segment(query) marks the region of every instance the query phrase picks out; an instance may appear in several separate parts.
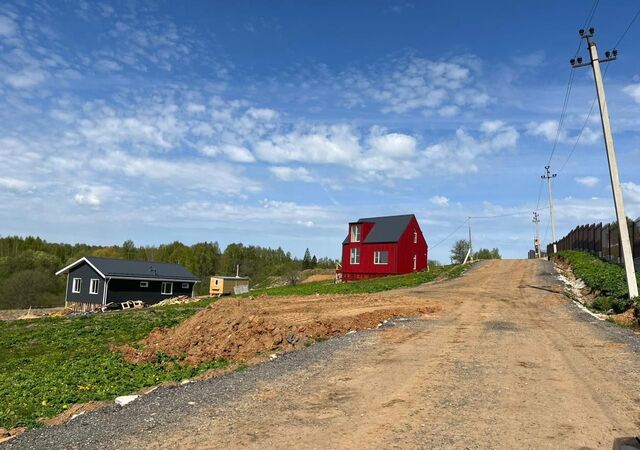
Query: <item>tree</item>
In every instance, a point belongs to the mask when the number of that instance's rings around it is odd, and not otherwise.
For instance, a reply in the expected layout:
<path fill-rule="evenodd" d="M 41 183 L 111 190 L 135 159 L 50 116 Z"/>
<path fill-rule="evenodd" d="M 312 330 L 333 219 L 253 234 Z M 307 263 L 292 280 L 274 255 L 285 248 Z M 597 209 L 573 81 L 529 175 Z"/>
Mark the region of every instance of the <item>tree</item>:
<path fill-rule="evenodd" d="M 469 242 L 466 240 L 457 240 L 454 244 L 451 250 L 450 256 L 453 263 L 459 264 L 463 263 L 467 254 L 469 250 Z"/>
<path fill-rule="evenodd" d="M 314 254 L 311 261 L 311 268 L 316 268 L 318 264 L 318 261 L 316 256 Z"/>
<path fill-rule="evenodd" d="M 308 269 L 312 268 L 312 261 L 310 252 L 308 248 L 305 251 L 304 256 L 302 262 L 302 268 L 304 269 Z"/>

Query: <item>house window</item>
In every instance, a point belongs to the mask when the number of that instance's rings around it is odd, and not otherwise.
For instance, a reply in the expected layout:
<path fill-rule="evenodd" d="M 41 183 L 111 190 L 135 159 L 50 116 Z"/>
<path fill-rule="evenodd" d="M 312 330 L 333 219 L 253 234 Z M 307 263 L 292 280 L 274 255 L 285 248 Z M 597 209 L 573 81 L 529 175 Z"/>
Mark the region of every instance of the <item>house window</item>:
<path fill-rule="evenodd" d="M 73 280 L 72 293 L 80 293 L 81 291 L 81 285 L 82 279 L 80 278 L 74 278 Z"/>
<path fill-rule="evenodd" d="M 388 264 L 388 251 L 375 251 L 374 254 L 374 264 L 382 265 L 387 264 Z"/>
<path fill-rule="evenodd" d="M 189 283 L 182 283 L 182 289 L 188 289 L 189 287 Z"/>
<path fill-rule="evenodd" d="M 418 235 L 417 231 L 414 230 L 414 241 L 413 241 L 415 245 L 417 243 Z"/>
<path fill-rule="evenodd" d="M 92 294 L 98 294 L 99 288 L 99 279 L 91 279 L 90 282 L 90 286 L 89 293 Z"/>
<path fill-rule="evenodd" d="M 148 281 L 141 281 L 140 283 L 140 287 L 145 288 L 147 288 L 149 284 Z"/>
<path fill-rule="evenodd" d="M 162 282 L 161 294 L 166 295 L 172 295 L 173 291 L 173 283 L 171 282 Z"/>
<path fill-rule="evenodd" d="M 413 270 L 416 270 L 417 268 L 417 256 L 415 253 L 413 256 Z"/>
<path fill-rule="evenodd" d="M 361 234 L 361 225 L 352 225 L 351 228 L 351 242 L 360 242 Z"/>
<path fill-rule="evenodd" d="M 351 248 L 350 253 L 350 263 L 353 264 L 359 264 L 360 262 L 360 248 Z"/>
<path fill-rule="evenodd" d="M 219 284 L 219 280 L 217 279 L 215 279 L 215 286 L 218 286 Z"/>

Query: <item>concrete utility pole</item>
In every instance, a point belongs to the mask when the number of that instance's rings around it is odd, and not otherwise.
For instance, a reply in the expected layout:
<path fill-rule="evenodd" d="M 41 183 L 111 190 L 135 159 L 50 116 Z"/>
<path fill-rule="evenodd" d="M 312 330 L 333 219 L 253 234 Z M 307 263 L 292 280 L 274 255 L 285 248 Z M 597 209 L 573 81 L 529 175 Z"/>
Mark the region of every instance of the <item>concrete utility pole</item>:
<path fill-rule="evenodd" d="M 581 57 L 570 60 L 572 67 L 576 68 L 591 65 L 593 72 L 596 87 L 606 151 L 608 161 L 615 208 L 618 224 L 623 257 L 630 299 L 638 296 L 638 289 L 628 228 L 619 178 L 613 139 L 600 64 L 602 62 L 608 62 L 617 59 L 617 50 L 605 51 L 605 59 L 599 60 L 596 45 L 591 39 L 596 31 L 592 27 L 586 33 L 583 29 L 579 30 L 580 36 L 587 41 L 590 57 L 590 63 L 583 63 Z"/>
<path fill-rule="evenodd" d="M 470 261 L 473 262 L 473 257 L 472 242 L 471 223 L 471 217 L 468 217 L 468 224 L 469 244 L 469 251 Z"/>
<path fill-rule="evenodd" d="M 534 211 L 533 214 L 533 218 L 532 222 L 536 225 L 535 226 L 536 231 L 534 241 L 534 250 L 536 258 L 539 259 L 541 258 L 540 246 L 539 229 L 539 225 L 540 221 L 538 213 Z"/>
<path fill-rule="evenodd" d="M 540 177 L 543 179 L 547 178 L 548 184 L 549 205 L 550 211 L 550 218 L 552 231 L 553 251 L 554 254 L 557 253 L 555 226 L 554 214 L 553 199 L 551 183 L 551 179 L 556 177 L 558 174 L 551 174 L 549 165 L 545 166 L 546 174 Z"/>

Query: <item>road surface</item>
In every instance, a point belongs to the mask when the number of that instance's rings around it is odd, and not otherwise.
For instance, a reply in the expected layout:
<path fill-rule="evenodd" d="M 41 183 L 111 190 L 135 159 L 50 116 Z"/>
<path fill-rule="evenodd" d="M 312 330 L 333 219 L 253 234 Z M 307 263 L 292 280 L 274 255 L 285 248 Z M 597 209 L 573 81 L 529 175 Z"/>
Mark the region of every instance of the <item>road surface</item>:
<path fill-rule="evenodd" d="M 176 388 L 159 390 L 125 407 L 92 412 L 61 427 L 30 431 L 12 442 L 10 446 L 29 448 L 307 448 L 422 448 L 587 449 L 610 448 L 614 438 L 640 434 L 640 339 L 634 333 L 591 318 L 557 292 L 552 266 L 546 261 L 508 260 L 487 262 L 457 280 L 408 289 L 404 294 L 442 304 L 441 312 L 425 320 L 396 321 L 393 325 L 336 338 L 237 373 Z"/>

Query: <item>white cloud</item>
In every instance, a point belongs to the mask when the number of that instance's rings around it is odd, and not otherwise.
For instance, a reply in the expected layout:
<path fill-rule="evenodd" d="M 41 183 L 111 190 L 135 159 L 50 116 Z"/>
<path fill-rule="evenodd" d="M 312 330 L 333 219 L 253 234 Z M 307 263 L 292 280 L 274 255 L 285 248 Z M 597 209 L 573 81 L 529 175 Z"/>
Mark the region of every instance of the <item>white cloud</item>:
<path fill-rule="evenodd" d="M 449 199 L 446 197 L 437 195 L 430 198 L 430 202 L 438 206 L 445 207 L 445 206 L 449 206 Z"/>
<path fill-rule="evenodd" d="M 4 177 L 0 177 L 0 189 L 3 189 L 16 192 L 24 192 L 29 191 L 31 187 L 30 184 L 20 179 Z"/>
<path fill-rule="evenodd" d="M 303 167 L 272 166 L 268 169 L 279 179 L 283 181 L 295 181 L 311 182 L 315 181 L 307 169 Z"/>
<path fill-rule="evenodd" d="M 281 163 L 291 161 L 328 164 L 343 164 L 347 165 L 351 162 L 356 160 L 360 153 L 360 147 L 356 131 L 348 125 L 337 124 L 328 126 L 320 125 L 300 127 L 286 134 L 273 135 L 269 140 L 260 141 L 256 145 L 256 153 L 260 159 L 273 163 Z"/>
<path fill-rule="evenodd" d="M 420 111 L 426 114 L 436 113 L 445 117 L 450 117 L 458 113 L 462 107 L 472 109 L 486 106 L 491 100 L 488 94 L 479 86 L 476 78 L 478 65 L 473 55 L 465 58 L 454 58 L 447 61 L 435 61 L 415 56 L 386 60 L 381 67 L 372 68 L 369 73 L 357 71 L 346 74 L 343 78 L 346 88 L 345 98 L 350 106 L 364 105 L 369 99 L 379 103 L 383 112 L 403 114 L 413 111 Z"/>
<path fill-rule="evenodd" d="M 576 176 L 575 181 L 580 184 L 589 187 L 594 187 L 600 182 L 599 178 L 592 176 L 586 176 L 584 177 L 577 177 Z"/>
<path fill-rule="evenodd" d="M 74 194 L 74 200 L 77 204 L 91 206 L 96 207 L 100 206 L 111 191 L 110 187 L 102 186 L 83 186 L 78 193 Z"/>
<path fill-rule="evenodd" d="M 632 84 L 627 86 L 623 88 L 623 92 L 632 97 L 635 102 L 640 103 L 640 83 L 636 84 Z"/>
<path fill-rule="evenodd" d="M 640 185 L 632 182 L 626 182 L 621 184 L 624 193 L 625 199 L 631 202 L 635 203 L 640 204 Z"/>
<path fill-rule="evenodd" d="M 520 135 L 513 127 L 497 122 L 484 122 L 480 128 L 484 133 L 478 137 L 474 137 L 461 127 L 457 130 L 454 138 L 427 147 L 424 152 L 427 166 L 451 174 L 458 174 L 473 173 L 478 171 L 478 163 L 484 157 L 514 148 Z"/>
<path fill-rule="evenodd" d="M 7 16 L 3 15 L 0 15 L 0 36 L 5 37 L 11 37 L 15 35 L 17 30 L 17 26 L 13 20 Z"/>
<path fill-rule="evenodd" d="M 222 152 L 231 160 L 235 162 L 248 163 L 255 162 L 255 158 L 251 152 L 247 149 L 243 147 L 235 145 L 226 145 L 222 147 Z"/>
<path fill-rule="evenodd" d="M 371 135 L 368 141 L 373 152 L 392 158 L 403 158 L 412 157 L 415 153 L 417 143 L 415 138 L 406 134 L 394 133 L 385 133 L 385 130 L 379 127 L 374 127 L 371 131 Z"/>
<path fill-rule="evenodd" d="M 43 82 L 46 78 L 46 74 L 44 71 L 37 69 L 26 69 L 19 72 L 7 75 L 5 79 L 8 84 L 15 88 L 23 89 L 24 88 L 29 88 L 37 85 Z"/>
<path fill-rule="evenodd" d="M 571 135 L 567 134 L 567 124 L 565 122 L 559 134 L 558 133 L 559 122 L 555 120 L 547 120 L 540 122 L 531 122 L 527 124 L 527 134 L 529 135 L 542 137 L 549 142 L 555 142 L 557 136 L 557 138 L 559 143 L 565 143 L 574 144 L 579 134 Z M 582 131 L 579 142 L 585 144 L 591 144 L 597 141 L 601 135 L 599 131 L 594 130 L 587 126 Z"/>
<path fill-rule="evenodd" d="M 260 183 L 244 176 L 239 167 L 218 162 L 212 163 L 195 159 L 173 159 L 175 160 L 130 155 L 120 151 L 109 153 L 92 162 L 93 167 L 98 170 L 121 174 L 140 180 L 146 180 L 167 190 L 183 189 L 242 196 L 249 192 L 257 192 L 261 190 Z"/>

